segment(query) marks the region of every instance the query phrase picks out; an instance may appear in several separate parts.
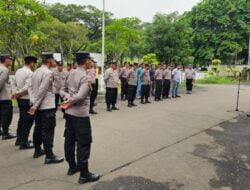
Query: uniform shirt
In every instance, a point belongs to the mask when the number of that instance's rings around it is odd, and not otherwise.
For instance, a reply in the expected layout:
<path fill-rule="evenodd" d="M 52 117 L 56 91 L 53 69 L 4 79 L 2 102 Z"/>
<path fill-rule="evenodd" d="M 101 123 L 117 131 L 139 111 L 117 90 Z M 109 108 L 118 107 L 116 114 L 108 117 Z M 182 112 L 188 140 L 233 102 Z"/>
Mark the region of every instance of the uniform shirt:
<path fill-rule="evenodd" d="M 151 82 L 150 78 L 150 74 L 149 70 L 143 69 L 141 77 L 142 85 L 150 85 L 150 80 Z"/>
<path fill-rule="evenodd" d="M 186 79 L 191 79 L 195 80 L 196 75 L 195 70 L 191 69 L 192 70 L 189 69 L 185 71 L 185 75 Z"/>
<path fill-rule="evenodd" d="M 9 79 L 9 72 L 8 68 L 4 65 L 0 63 L 0 100 L 11 100 L 11 85 Z"/>
<path fill-rule="evenodd" d="M 65 81 L 67 77 L 67 73 L 64 71 L 60 72 L 56 67 L 55 70 L 54 68 L 52 72 L 53 78 L 53 92 L 56 94 L 60 94 L 61 86 L 62 88 L 63 81 Z"/>
<path fill-rule="evenodd" d="M 155 79 L 158 80 L 162 80 L 163 78 L 163 70 L 159 68 L 155 71 Z"/>
<path fill-rule="evenodd" d="M 89 109 L 90 105 L 89 96 L 90 88 L 88 84 L 89 80 L 87 73 L 87 71 L 81 67 L 78 67 L 77 69 L 71 72 L 69 76 L 65 81 L 60 93 L 61 97 L 65 100 L 68 99 L 71 105 L 65 112 L 67 114 L 77 117 L 89 117 Z"/>
<path fill-rule="evenodd" d="M 31 95 L 32 93 L 31 102 L 32 102 L 34 107 L 39 110 L 54 109 L 55 109 L 55 95 L 53 92 L 53 77 L 52 72 L 46 65 L 42 65 L 40 68 L 35 71 L 32 77 L 32 82 Z"/>
<path fill-rule="evenodd" d="M 89 78 L 89 82 L 90 80 L 92 84 L 95 84 L 96 82 L 96 72 L 95 68 L 92 68 L 87 70 L 87 74 Z"/>
<path fill-rule="evenodd" d="M 154 81 L 155 79 L 155 70 L 154 69 L 150 69 L 150 75 L 151 81 Z"/>
<path fill-rule="evenodd" d="M 16 73 L 14 79 L 13 77 L 12 89 L 13 93 L 17 94 L 17 98 L 28 100 L 30 99 L 30 97 L 28 91 L 31 88 L 32 84 L 32 80 L 33 72 L 28 66 L 24 66 L 20 69 L 18 69 Z"/>
<path fill-rule="evenodd" d="M 177 69 L 174 69 L 172 73 L 173 79 L 174 80 L 180 82 L 181 78 L 181 70 L 180 70 L 176 68 Z"/>
<path fill-rule="evenodd" d="M 121 70 L 120 74 L 120 78 L 127 78 L 127 77 L 129 73 L 129 69 L 125 67 L 124 66 Z"/>
<path fill-rule="evenodd" d="M 66 69 L 64 69 L 64 72 L 66 76 L 67 79 L 71 71 L 69 71 Z"/>
<path fill-rule="evenodd" d="M 130 85 L 137 86 L 137 73 L 136 69 L 130 69 L 129 73 L 127 78 L 129 86 Z"/>
<path fill-rule="evenodd" d="M 119 84 L 119 75 L 117 70 L 112 70 L 114 69 L 110 68 L 108 69 L 107 69 L 104 76 L 104 80 L 106 85 L 106 87 L 111 88 L 117 88 Z"/>
<path fill-rule="evenodd" d="M 172 71 L 169 69 L 165 69 L 163 72 L 163 79 L 170 80 L 172 79 Z"/>

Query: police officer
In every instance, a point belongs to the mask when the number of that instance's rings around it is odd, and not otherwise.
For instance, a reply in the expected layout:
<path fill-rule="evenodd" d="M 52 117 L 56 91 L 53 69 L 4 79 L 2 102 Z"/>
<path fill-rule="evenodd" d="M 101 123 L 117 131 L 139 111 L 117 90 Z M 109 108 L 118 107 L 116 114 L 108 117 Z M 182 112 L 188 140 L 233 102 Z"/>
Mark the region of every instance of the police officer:
<path fill-rule="evenodd" d="M 167 99 L 171 98 L 169 96 L 171 85 L 172 73 L 171 68 L 168 64 L 167 67 L 166 65 L 163 71 L 163 86 L 162 95 L 163 99 Z"/>
<path fill-rule="evenodd" d="M 152 103 L 147 99 L 149 98 L 150 90 L 150 85 L 151 83 L 149 69 L 149 64 L 145 64 L 145 67 L 142 72 L 141 79 L 142 83 L 141 90 L 141 104 Z M 145 102 L 144 100 L 145 98 Z"/>
<path fill-rule="evenodd" d="M 155 72 L 156 87 L 155 90 L 155 101 L 160 101 L 161 99 L 162 92 L 162 88 L 163 72 L 163 65 L 159 65 L 159 66 Z"/>
<path fill-rule="evenodd" d="M 127 78 L 129 71 L 129 67 L 128 63 L 125 62 L 124 66 L 121 70 L 119 76 L 120 76 L 121 84 L 121 100 L 127 100 L 127 95 L 128 87 Z"/>
<path fill-rule="evenodd" d="M 185 70 L 186 85 L 186 90 L 187 90 L 186 94 L 191 94 L 193 88 L 193 84 L 195 80 L 196 74 L 195 70 L 193 69 L 192 65 L 189 65 L 186 71 Z"/>
<path fill-rule="evenodd" d="M 35 122 L 34 137 L 33 141 L 35 147 L 34 158 L 37 158 L 41 156 L 45 153 L 46 157 L 45 158 L 45 164 L 59 163 L 64 161 L 63 157 L 56 156 L 53 152 L 53 145 L 54 135 L 56 123 L 55 108 L 56 108 L 55 103 L 55 95 L 53 92 L 53 75 L 51 69 L 55 67 L 56 63 L 53 56 L 53 53 L 43 53 L 42 56 L 42 66 L 34 72 L 32 79 L 32 102 L 33 104 L 28 114 L 35 115 L 36 113 Z M 44 153 L 41 147 L 42 143 L 44 148 Z"/>
<path fill-rule="evenodd" d="M 37 62 L 37 58 L 33 56 L 28 56 L 24 58 L 24 60 L 25 65 L 20 69 L 18 69 L 13 80 L 13 95 L 17 100 L 18 105 L 19 109 L 19 117 L 17 131 L 17 138 L 16 145 L 20 145 L 20 149 L 29 149 L 34 147 L 32 142 L 28 140 L 31 128 L 34 122 L 34 116 L 31 116 L 28 112 L 31 107 L 30 101 L 29 90 L 31 88 L 32 76 Z"/>
<path fill-rule="evenodd" d="M 55 94 L 55 99 L 56 111 L 58 107 L 60 100 L 62 103 L 63 99 L 60 96 L 60 91 L 64 80 L 65 82 L 67 75 L 67 74 L 63 69 L 63 63 L 58 61 L 56 61 L 56 67 L 52 70 L 53 80 L 53 91 Z"/>
<path fill-rule="evenodd" d="M 130 65 L 131 67 L 130 71 L 129 71 L 127 79 L 128 81 L 128 107 L 132 107 L 137 105 L 134 104 L 135 96 L 136 98 L 137 84 L 137 63 L 134 63 L 134 65 Z"/>
<path fill-rule="evenodd" d="M 16 138 L 16 136 L 10 133 L 9 132 L 9 127 L 12 121 L 13 108 L 12 104 L 11 95 L 11 85 L 9 79 L 9 73 L 8 66 L 9 68 L 12 64 L 13 58 L 7 55 L 2 55 L 4 56 L 0 56 L 0 129 L 2 128 L 3 131 L 1 131 L 2 136 L 2 140 L 4 140 Z"/>
<path fill-rule="evenodd" d="M 62 105 L 63 108 L 66 109 L 66 113 L 65 118 L 66 118 L 65 137 L 65 156 L 67 161 L 69 165 L 68 175 L 73 175 L 79 171 L 80 171 L 79 183 L 81 184 L 89 182 L 93 182 L 99 180 L 100 176 L 89 172 L 88 162 L 90 155 L 92 139 L 90 118 L 89 117 L 89 91 L 90 93 L 89 79 L 87 75 L 87 71 L 91 66 L 92 62 L 89 53 L 81 52 L 76 53 L 76 58 L 78 67 L 75 71 L 71 72 L 62 89 L 61 94 L 65 101 Z M 76 147 L 77 145 L 77 163 L 75 153 Z"/>
<path fill-rule="evenodd" d="M 92 60 L 91 68 L 87 70 L 88 78 L 89 76 L 89 81 L 91 86 L 90 97 L 90 109 L 89 113 L 92 114 L 97 114 L 96 110 L 95 112 L 93 108 L 94 108 L 94 104 L 96 96 L 95 97 L 96 89 L 95 91 L 96 85 L 96 71 L 94 65 L 94 61 Z"/>
<path fill-rule="evenodd" d="M 106 70 L 104 77 L 104 79 L 106 86 L 106 97 L 107 111 L 111 112 L 113 110 L 120 110 L 116 107 L 118 91 L 119 78 L 119 74 L 117 68 L 117 64 L 118 63 L 114 62 L 110 64 L 110 68 Z"/>

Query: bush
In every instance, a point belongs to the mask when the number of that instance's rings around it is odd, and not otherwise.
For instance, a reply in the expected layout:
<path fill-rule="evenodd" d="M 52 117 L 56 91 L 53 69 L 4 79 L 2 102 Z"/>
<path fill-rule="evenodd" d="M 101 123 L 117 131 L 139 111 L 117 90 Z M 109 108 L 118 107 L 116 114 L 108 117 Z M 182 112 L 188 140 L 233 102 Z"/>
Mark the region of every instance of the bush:
<path fill-rule="evenodd" d="M 235 78 L 231 77 L 214 77 L 212 78 L 206 78 L 196 81 L 200 84 L 233 84 L 237 83 L 237 80 Z"/>

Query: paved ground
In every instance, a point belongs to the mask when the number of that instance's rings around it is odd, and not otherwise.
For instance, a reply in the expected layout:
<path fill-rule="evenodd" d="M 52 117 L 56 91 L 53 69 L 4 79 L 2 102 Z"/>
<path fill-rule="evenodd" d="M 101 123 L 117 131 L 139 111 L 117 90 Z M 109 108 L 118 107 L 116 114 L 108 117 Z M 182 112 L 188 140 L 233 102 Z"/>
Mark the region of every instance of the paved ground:
<path fill-rule="evenodd" d="M 229 111 L 235 109 L 235 102 L 236 86 L 227 86 L 200 86 L 193 95 L 183 95 L 181 99 L 176 99 L 150 105 L 141 105 L 133 109 L 127 108 L 124 102 L 120 103 L 121 111 L 112 113 L 105 112 L 105 107 L 102 101 L 98 104 L 97 110 L 100 114 L 92 118 L 94 140 L 90 163 L 90 169 L 103 175 L 101 182 L 79 186 L 77 183 L 78 175 L 71 177 L 66 176 L 67 163 L 47 166 L 43 165 L 44 158 L 36 160 L 32 159 L 33 150 L 19 151 L 13 145 L 15 141 L 0 141 L 0 190 L 32 190 L 37 189 L 49 190 L 53 189 L 68 190 L 79 190 L 83 189 L 96 190 L 216 190 L 250 190 L 250 119 L 243 114 Z M 63 155 L 63 138 L 64 122 L 60 113 L 58 119 L 55 142 L 55 150 L 57 154 Z M 245 111 L 250 111 L 250 86 L 243 86 L 241 92 L 240 110 Z M 13 125 L 16 126 L 17 114 L 15 114 Z"/>

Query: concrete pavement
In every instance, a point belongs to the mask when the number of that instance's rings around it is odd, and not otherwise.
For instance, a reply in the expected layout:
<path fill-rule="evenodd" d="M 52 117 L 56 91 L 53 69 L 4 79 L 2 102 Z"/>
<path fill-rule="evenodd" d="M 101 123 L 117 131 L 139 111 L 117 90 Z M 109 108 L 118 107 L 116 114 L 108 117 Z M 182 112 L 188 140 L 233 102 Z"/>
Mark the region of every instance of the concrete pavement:
<path fill-rule="evenodd" d="M 126 107 L 126 102 L 119 102 L 120 111 L 110 113 L 106 112 L 103 100 L 97 106 L 98 115 L 92 117 L 93 135 L 94 140 L 90 163 L 90 170 L 104 175 L 100 182 L 81 186 L 77 184 L 78 174 L 71 177 L 66 176 L 67 163 L 47 166 L 43 165 L 44 157 L 37 160 L 32 159 L 33 150 L 20 151 L 14 146 L 14 141 L 1 141 L 0 146 L 1 153 L 0 158 L 0 189 L 6 190 L 10 189 L 25 190 L 41 189 L 45 190 L 56 189 L 68 190 L 73 189 L 112 190 L 183 190 L 210 190 L 214 189 L 229 190 L 249 190 L 250 167 L 249 152 L 250 136 L 249 119 L 242 114 L 229 111 L 235 109 L 235 102 L 237 87 L 232 85 L 212 85 L 210 86 L 199 86 L 193 95 L 184 95 L 179 99 L 174 99 L 148 105 L 139 105 L 132 109 Z M 55 143 L 55 150 L 57 154 L 63 155 L 63 137 L 64 123 L 61 113 L 58 113 Z M 250 90 L 249 86 L 243 86 L 241 92 L 240 111 L 250 111 L 250 103 L 249 98 Z M 13 126 L 16 126 L 18 115 L 14 114 Z"/>

